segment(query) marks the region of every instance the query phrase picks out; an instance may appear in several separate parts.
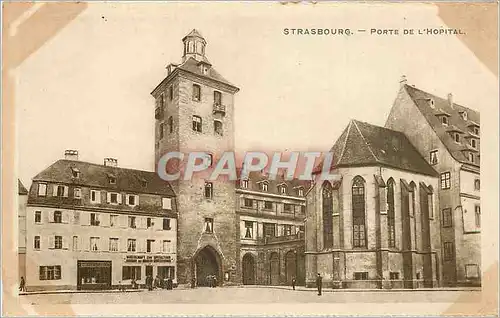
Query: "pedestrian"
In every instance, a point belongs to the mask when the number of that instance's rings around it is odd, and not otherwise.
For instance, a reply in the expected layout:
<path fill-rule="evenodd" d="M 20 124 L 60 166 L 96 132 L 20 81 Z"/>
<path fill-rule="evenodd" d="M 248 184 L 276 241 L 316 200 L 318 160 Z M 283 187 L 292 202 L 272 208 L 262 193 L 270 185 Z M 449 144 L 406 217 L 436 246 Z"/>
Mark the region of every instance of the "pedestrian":
<path fill-rule="evenodd" d="M 196 282 L 196 281 L 195 277 L 192 277 L 191 280 L 191 288 L 195 288 Z"/>
<path fill-rule="evenodd" d="M 19 290 L 22 292 L 26 292 L 25 281 L 24 277 L 21 277 L 20 282 Z"/>
<path fill-rule="evenodd" d="M 319 272 L 318 274 L 317 272 L 316 284 L 318 292 L 318 295 L 322 295 L 322 277 Z"/>
<path fill-rule="evenodd" d="M 154 283 L 154 287 L 156 288 L 160 288 L 160 278 L 158 274 L 155 278 Z"/>
<path fill-rule="evenodd" d="M 213 274 L 212 285 L 213 283 L 212 287 L 215 288 L 217 285 L 217 277 L 214 275 Z"/>
<path fill-rule="evenodd" d="M 293 277 L 291 282 L 292 284 L 293 291 L 294 289 L 295 291 L 296 281 L 295 277 Z"/>
<path fill-rule="evenodd" d="M 151 275 L 147 275 L 146 278 L 145 282 L 147 287 L 148 291 L 152 291 L 153 289 L 152 287 L 153 283 L 153 279 Z"/>

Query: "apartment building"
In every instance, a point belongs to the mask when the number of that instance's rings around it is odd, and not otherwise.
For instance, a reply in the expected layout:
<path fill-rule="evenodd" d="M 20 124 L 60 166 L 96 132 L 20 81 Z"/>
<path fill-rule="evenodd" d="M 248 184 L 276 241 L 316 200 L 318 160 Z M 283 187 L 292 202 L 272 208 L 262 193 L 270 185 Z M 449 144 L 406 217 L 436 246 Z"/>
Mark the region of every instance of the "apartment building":
<path fill-rule="evenodd" d="M 133 279 L 139 284 L 144 284 L 147 275 L 173 278 L 176 283 L 177 215 L 175 195 L 169 184 L 161 179 L 153 172 L 128 169 L 118 167 L 116 159 L 106 158 L 103 165 L 86 162 L 78 160 L 78 151 L 70 150 L 65 153 L 65 159 L 58 160 L 33 178 L 33 182 L 29 192 L 26 215 L 27 244 L 26 251 L 26 282 L 28 290 L 71 289 L 105 289 L 114 288 L 120 285 L 131 285 Z"/>

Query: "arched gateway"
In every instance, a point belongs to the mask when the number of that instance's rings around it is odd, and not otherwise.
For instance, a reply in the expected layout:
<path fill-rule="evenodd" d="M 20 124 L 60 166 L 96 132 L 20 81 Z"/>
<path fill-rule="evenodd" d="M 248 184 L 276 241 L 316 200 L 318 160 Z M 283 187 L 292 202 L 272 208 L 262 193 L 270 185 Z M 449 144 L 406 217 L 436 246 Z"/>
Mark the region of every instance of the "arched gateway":
<path fill-rule="evenodd" d="M 208 277 L 211 276 L 216 276 L 218 286 L 222 280 L 222 276 L 221 259 L 219 254 L 213 247 L 207 246 L 197 252 L 194 258 L 193 267 L 193 271 L 196 278 L 197 286 L 208 286 L 209 282 Z"/>
<path fill-rule="evenodd" d="M 242 262 L 242 276 L 243 284 L 246 285 L 254 285 L 255 283 L 255 262 L 254 257 L 250 254 L 248 253 L 244 255 Z"/>

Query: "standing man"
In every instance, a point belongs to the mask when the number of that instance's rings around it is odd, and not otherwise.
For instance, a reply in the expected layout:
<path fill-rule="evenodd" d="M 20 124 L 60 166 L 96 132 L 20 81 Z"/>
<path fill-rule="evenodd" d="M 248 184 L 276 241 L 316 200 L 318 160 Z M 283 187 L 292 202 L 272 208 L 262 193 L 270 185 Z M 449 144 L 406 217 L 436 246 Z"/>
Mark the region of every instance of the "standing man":
<path fill-rule="evenodd" d="M 24 277 L 21 277 L 19 289 L 22 292 L 26 292 L 25 281 Z"/>
<path fill-rule="evenodd" d="M 296 282 L 296 278 L 294 277 L 292 277 L 292 282 L 291 280 L 293 290 L 295 290 Z"/>
<path fill-rule="evenodd" d="M 322 277 L 319 272 L 317 275 L 316 282 L 318 293 L 318 295 L 322 295 Z"/>

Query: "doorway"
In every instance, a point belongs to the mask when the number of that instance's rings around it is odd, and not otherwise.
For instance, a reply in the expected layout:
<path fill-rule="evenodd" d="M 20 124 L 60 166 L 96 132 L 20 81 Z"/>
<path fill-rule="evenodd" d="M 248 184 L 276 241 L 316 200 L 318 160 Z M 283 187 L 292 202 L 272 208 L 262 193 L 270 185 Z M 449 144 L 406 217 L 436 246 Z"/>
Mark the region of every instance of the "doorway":
<path fill-rule="evenodd" d="M 145 267 L 146 278 L 148 276 L 154 277 L 153 276 L 153 266 L 149 266 L 149 265 Z"/>
<path fill-rule="evenodd" d="M 255 261 L 253 256 L 249 253 L 248 253 L 244 255 L 242 262 L 242 266 L 243 284 L 246 285 L 254 285 L 255 283 Z"/>
<path fill-rule="evenodd" d="M 270 285 L 279 285 L 280 268 L 279 263 L 279 257 L 278 253 L 275 252 L 271 254 L 270 259 Z"/>
<path fill-rule="evenodd" d="M 292 282 L 293 277 L 297 280 L 297 261 L 296 252 L 294 251 L 290 251 L 286 253 L 285 257 L 285 261 L 286 281 L 287 285 L 290 285 Z"/>
<path fill-rule="evenodd" d="M 221 264 L 219 255 L 216 250 L 209 246 L 206 246 L 197 253 L 194 259 L 194 273 L 196 274 L 196 278 L 197 286 L 209 286 L 210 281 L 209 276 L 215 276 L 218 285 L 220 285 L 222 277 L 221 272 Z"/>
<path fill-rule="evenodd" d="M 109 289 L 111 286 L 111 269 L 112 265 L 111 261 L 77 261 L 77 290 L 88 289 Z"/>

